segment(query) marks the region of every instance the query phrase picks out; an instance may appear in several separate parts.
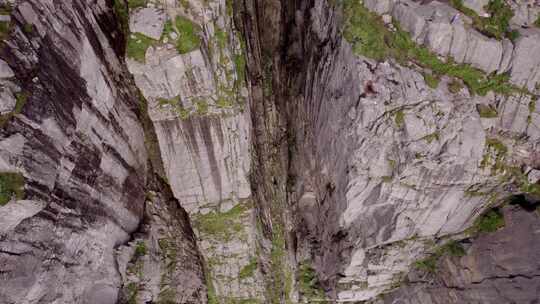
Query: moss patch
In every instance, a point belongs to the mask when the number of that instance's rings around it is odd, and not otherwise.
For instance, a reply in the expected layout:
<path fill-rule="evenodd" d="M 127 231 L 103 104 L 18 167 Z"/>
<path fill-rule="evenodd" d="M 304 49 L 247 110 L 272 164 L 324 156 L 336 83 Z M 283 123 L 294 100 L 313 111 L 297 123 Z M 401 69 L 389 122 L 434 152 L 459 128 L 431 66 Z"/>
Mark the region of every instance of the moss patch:
<path fill-rule="evenodd" d="M 239 203 L 229 211 L 223 213 L 214 211 L 204 215 L 198 215 L 195 220 L 195 225 L 201 233 L 221 238 L 225 240 L 230 240 L 233 235 L 241 232 L 244 228 L 241 218 L 243 214 L 247 211 L 247 205 Z"/>
<path fill-rule="evenodd" d="M 2 172 L 0 175 L 0 206 L 7 204 L 13 197 L 20 200 L 24 198 L 24 190 L 25 180 L 23 176 L 19 173 L 7 172 Z"/>
<path fill-rule="evenodd" d="M 539 15 L 534 23 L 535 26 L 539 28 L 540 28 L 540 15 Z"/>
<path fill-rule="evenodd" d="M 200 47 L 200 39 L 199 34 L 201 30 L 199 26 L 190 20 L 186 18 L 178 15 L 175 21 L 176 29 L 179 36 L 176 45 L 176 47 L 179 53 L 182 54 L 188 53 Z"/>

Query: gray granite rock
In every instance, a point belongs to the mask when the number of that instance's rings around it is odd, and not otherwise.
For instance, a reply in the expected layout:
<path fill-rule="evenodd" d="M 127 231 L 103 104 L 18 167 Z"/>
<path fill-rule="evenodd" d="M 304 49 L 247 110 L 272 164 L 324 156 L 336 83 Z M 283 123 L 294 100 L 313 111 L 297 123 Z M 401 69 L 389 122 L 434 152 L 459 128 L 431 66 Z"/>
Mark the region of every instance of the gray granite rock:
<path fill-rule="evenodd" d="M 131 32 L 137 32 L 156 40 L 159 40 L 163 32 L 164 26 L 166 20 L 166 16 L 163 10 L 155 8 L 138 8 L 140 9 L 135 9 L 135 11 L 131 13 L 130 18 L 129 27 Z"/>

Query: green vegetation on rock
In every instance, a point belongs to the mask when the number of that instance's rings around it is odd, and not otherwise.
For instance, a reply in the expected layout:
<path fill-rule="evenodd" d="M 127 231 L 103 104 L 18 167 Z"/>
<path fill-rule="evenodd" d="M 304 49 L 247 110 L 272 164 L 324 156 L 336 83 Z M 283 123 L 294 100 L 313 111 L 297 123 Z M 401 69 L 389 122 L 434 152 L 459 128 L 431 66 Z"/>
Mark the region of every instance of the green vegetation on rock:
<path fill-rule="evenodd" d="M 440 78 L 436 77 L 429 73 L 423 73 L 423 76 L 426 83 L 430 88 L 435 89 L 437 88 L 440 82 Z"/>
<path fill-rule="evenodd" d="M 510 38 L 511 34 L 509 27 L 510 21 L 514 14 L 511 8 L 506 4 L 504 0 L 490 0 L 488 4 L 485 7 L 486 12 L 491 15 L 488 17 L 480 17 L 475 11 L 464 6 L 462 0 L 451 0 L 450 2 L 453 6 L 464 14 L 470 17 L 473 21 L 473 27 L 480 32 L 489 37 L 495 38 L 500 40 L 506 36 Z"/>
<path fill-rule="evenodd" d="M 244 228 L 242 219 L 242 215 L 248 210 L 246 205 L 242 203 L 239 203 L 230 210 L 226 212 L 221 212 L 213 211 L 207 214 L 197 216 L 194 222 L 198 230 L 202 233 L 219 237 L 225 240 L 230 240 L 233 235 L 241 232 Z"/>
<path fill-rule="evenodd" d="M 540 28 L 540 15 L 539 15 L 534 23 L 535 26 Z"/>
<path fill-rule="evenodd" d="M 128 8 L 125 3 L 124 0 L 113 0 L 113 9 L 118 19 L 124 34 L 129 34 L 129 17 Z"/>
<path fill-rule="evenodd" d="M 140 7 L 145 7 L 147 3 L 147 0 L 128 0 L 128 5 L 129 9 L 134 9 Z"/>
<path fill-rule="evenodd" d="M 483 118 L 494 118 L 498 117 L 498 113 L 496 109 L 489 105 L 479 104 L 478 103 L 476 107 L 478 114 L 479 112 L 479 116 Z"/>
<path fill-rule="evenodd" d="M 128 39 L 127 46 L 127 56 L 140 62 L 145 63 L 145 57 L 147 49 L 151 46 L 158 43 L 158 41 L 144 35 L 140 33 L 131 33 Z"/>
<path fill-rule="evenodd" d="M 14 108 L 13 111 L 5 114 L 0 115 L 0 127 L 3 127 L 13 116 L 21 113 L 24 106 L 28 100 L 28 94 L 24 92 L 20 92 L 20 93 L 15 94 L 16 103 Z"/>
<path fill-rule="evenodd" d="M 297 273 L 298 284 L 299 290 L 302 296 L 310 303 L 317 300 L 317 303 L 327 303 L 325 300 L 326 296 L 320 285 L 317 275 L 315 271 L 308 262 L 300 263 Z"/>
<path fill-rule="evenodd" d="M 344 34 L 345 39 L 351 43 L 355 53 L 380 61 L 393 58 L 400 64 L 407 65 L 411 62 L 423 68 L 430 69 L 434 77 L 439 78 L 444 75 L 461 79 L 473 94 L 484 95 L 491 91 L 502 94 L 509 94 L 516 91 L 523 91 L 509 83 L 509 76 L 505 74 L 495 74 L 487 75 L 483 72 L 468 65 L 455 63 L 452 58 L 448 58 L 444 61 L 425 47 L 416 44 L 405 31 L 401 30 L 399 24 L 394 24 L 396 31 L 390 31 L 385 25 L 380 16 L 370 12 L 358 1 L 352 0 L 344 0 L 346 19 Z"/>
<path fill-rule="evenodd" d="M 136 243 L 135 252 L 135 256 L 139 257 L 142 256 L 146 255 L 147 251 L 146 244 L 144 241 L 139 241 Z"/>
<path fill-rule="evenodd" d="M 495 174 L 499 172 L 504 171 L 507 167 L 504 160 L 508 152 L 508 148 L 499 140 L 495 138 L 486 138 L 486 145 L 483 158 L 480 165 L 481 168 L 485 168 L 489 165 L 491 165 L 492 174 Z"/>
<path fill-rule="evenodd" d="M 404 125 L 405 121 L 405 115 L 403 110 L 398 110 L 394 115 L 394 121 L 396 125 L 400 128 Z"/>
<path fill-rule="evenodd" d="M 175 111 L 178 114 L 181 119 L 186 119 L 190 116 L 191 112 L 190 110 L 185 108 L 182 103 L 179 96 L 176 96 L 176 97 L 168 99 L 164 98 L 159 98 L 157 99 L 158 103 L 161 107 L 168 106 L 170 106 L 174 112 Z"/>
<path fill-rule="evenodd" d="M 458 257 L 465 256 L 466 252 L 462 245 L 457 241 L 449 241 L 449 242 L 435 249 L 433 253 L 427 257 L 418 261 L 414 263 L 415 268 L 425 272 L 432 273 L 436 273 L 438 263 L 441 257 L 446 256 Z"/>
<path fill-rule="evenodd" d="M 250 260 L 249 264 L 248 264 L 242 268 L 239 272 L 238 277 L 241 280 L 253 276 L 258 265 L 257 258 L 253 257 Z"/>
<path fill-rule="evenodd" d="M 25 180 L 23 176 L 19 173 L 9 172 L 2 172 L 0 175 L 0 206 L 7 204 L 13 197 L 17 199 L 24 199 L 24 188 Z"/>
<path fill-rule="evenodd" d="M 472 228 L 473 232 L 479 233 L 482 232 L 486 233 L 493 232 L 497 230 L 505 225 L 504 217 L 502 213 L 499 209 L 491 209 L 486 213 L 478 218 L 475 222 Z"/>
<path fill-rule="evenodd" d="M 200 39 L 199 34 L 201 30 L 199 26 L 190 20 L 182 16 L 177 16 L 175 22 L 175 30 L 179 36 L 176 43 L 176 47 L 179 53 L 182 54 L 188 53 L 200 47 Z"/>
<path fill-rule="evenodd" d="M 458 79 L 453 79 L 448 85 L 448 89 L 451 93 L 456 94 L 460 92 L 463 88 L 463 86 L 460 81 L 456 80 Z"/>
<path fill-rule="evenodd" d="M 10 27 L 11 29 L 10 22 L 0 21 L 0 40 L 2 40 L 6 39 L 9 35 Z"/>

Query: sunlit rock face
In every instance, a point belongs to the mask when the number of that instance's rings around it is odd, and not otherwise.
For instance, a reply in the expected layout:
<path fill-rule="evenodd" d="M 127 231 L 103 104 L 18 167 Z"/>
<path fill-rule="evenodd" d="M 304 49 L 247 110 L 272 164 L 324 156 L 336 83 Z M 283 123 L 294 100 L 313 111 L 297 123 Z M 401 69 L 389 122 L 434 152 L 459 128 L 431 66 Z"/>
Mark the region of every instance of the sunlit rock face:
<path fill-rule="evenodd" d="M 478 18 L 490 18 L 490 1 L 463 1 L 463 8 L 450 1 L 163 0 L 133 1 L 8 1 L 0 1 L 0 293 L 0 303 L 158 303 L 223 304 L 347 302 L 390 303 L 476 303 L 530 302 L 538 298 L 536 231 L 538 224 L 540 161 L 540 84 L 540 30 L 536 25 L 540 8 L 534 1 L 509 2 L 508 30 L 499 38 L 478 29 Z M 360 14 L 372 24 L 363 25 L 350 14 Z M 476 81 L 486 86 L 470 87 Z"/>

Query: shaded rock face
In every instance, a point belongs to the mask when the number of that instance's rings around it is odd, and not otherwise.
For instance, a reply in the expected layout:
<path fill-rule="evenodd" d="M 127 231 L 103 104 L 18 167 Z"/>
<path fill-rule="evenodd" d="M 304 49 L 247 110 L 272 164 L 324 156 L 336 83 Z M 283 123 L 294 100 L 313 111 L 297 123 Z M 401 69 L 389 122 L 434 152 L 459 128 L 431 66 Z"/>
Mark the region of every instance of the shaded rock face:
<path fill-rule="evenodd" d="M 7 100 L 0 130 L 0 169 L 2 176 L 15 171 L 23 176 L 23 195 L 12 196 L 5 206 L 0 205 L 0 303 L 117 303 L 120 288 L 124 284 L 115 257 L 115 248 L 129 241 L 138 228 L 144 213 L 147 181 L 154 173 L 149 171 L 145 135 L 141 122 L 139 95 L 123 63 L 124 37 L 110 1 L 22 1 L 13 3 L 9 36 L 1 45 L 2 71 L 2 107 Z M 178 216 L 176 225 L 189 227 L 174 232 L 184 237 L 182 245 L 193 249 L 177 253 L 182 258 L 197 260 L 198 255 L 187 218 Z M 191 274 L 197 279 L 189 279 L 202 296 L 194 295 L 198 302 L 205 298 L 205 288 L 202 282 L 202 265 L 195 262 L 192 269 L 174 269 L 176 273 L 191 272 L 185 278 L 170 285 L 181 286 Z M 2 188 L 6 192 L 4 178 Z"/>
<path fill-rule="evenodd" d="M 378 62 L 353 54 L 348 43 L 335 36 L 341 19 L 339 9 L 322 2 L 244 1 L 239 14 L 247 42 L 253 131 L 252 188 L 263 226 L 263 237 L 275 241 L 280 230 L 284 230 L 288 255 L 285 262 L 263 265 L 274 277 L 267 288 L 275 288 L 275 282 L 287 281 L 287 270 L 280 273 L 275 270 L 287 263 L 295 271 L 295 265 L 308 262 L 317 270 L 320 282 L 330 298 L 345 301 L 365 301 L 394 288 L 415 261 L 421 258 L 432 240 L 463 232 L 486 207 L 508 192 L 522 191 L 501 180 L 505 170 L 494 169 L 494 139 L 501 141 L 507 166 L 535 165 L 531 162 L 538 145 L 538 110 L 533 96 L 471 95 L 466 88 L 450 90 L 451 78 L 444 77 L 436 89 L 428 87 L 420 70 L 416 66 L 403 67 L 393 61 Z M 493 106 L 501 116 L 487 118 L 476 109 L 482 104 Z M 381 13 L 389 11 L 390 2 L 366 1 L 378 7 Z M 410 14 L 420 14 L 424 8 L 411 5 Z M 453 9 L 438 2 L 430 2 L 445 11 Z M 265 248 L 272 251 L 276 244 Z M 511 73 L 520 73 L 516 67 Z M 527 110 L 519 107 L 531 105 Z M 517 56 L 514 61 L 526 58 Z"/>
<path fill-rule="evenodd" d="M 540 284 L 538 257 L 539 228 L 540 223 L 537 212 L 533 209 L 528 211 L 517 205 L 507 205 L 503 210 L 506 226 L 495 232 L 483 234 L 472 240 L 470 244 L 465 243 L 466 253 L 463 257 L 443 257 L 439 263 L 437 274 L 433 276 L 427 275 L 410 274 L 408 283 L 397 291 L 389 294 L 382 303 L 523 303 L 536 303 L 540 296 L 538 292 Z"/>

